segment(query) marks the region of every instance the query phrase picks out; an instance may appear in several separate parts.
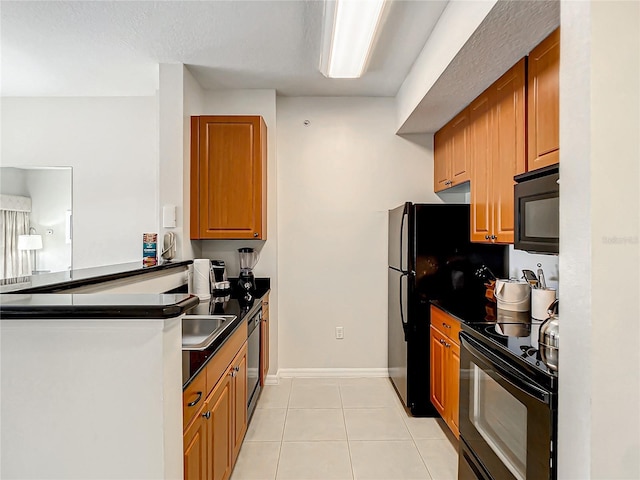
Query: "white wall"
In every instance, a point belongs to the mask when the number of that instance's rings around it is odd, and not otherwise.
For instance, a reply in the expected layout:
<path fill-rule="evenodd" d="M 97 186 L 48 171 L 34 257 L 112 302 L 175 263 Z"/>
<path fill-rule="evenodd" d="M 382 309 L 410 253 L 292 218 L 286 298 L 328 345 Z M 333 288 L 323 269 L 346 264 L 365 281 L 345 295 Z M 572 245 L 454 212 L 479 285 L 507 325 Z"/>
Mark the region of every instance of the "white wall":
<path fill-rule="evenodd" d="M 159 64 L 158 113 L 158 128 L 159 132 L 158 143 L 159 148 L 158 163 L 158 172 L 159 202 L 158 206 L 159 224 L 158 254 L 159 258 L 164 247 L 164 233 L 173 232 L 176 236 L 176 260 L 182 259 L 183 244 L 185 240 L 183 228 L 183 151 L 183 76 L 184 65 L 180 64 Z M 176 227 L 164 228 L 162 217 L 162 210 L 164 206 L 176 206 Z"/>
<path fill-rule="evenodd" d="M 182 224 L 184 235 L 184 239 L 182 243 L 182 258 L 199 258 L 202 256 L 201 247 L 201 242 L 187 240 L 190 235 L 190 220 L 191 162 L 191 116 L 204 114 L 205 109 L 204 92 L 199 84 L 187 68 L 183 66 L 183 129 L 182 133 L 183 141 L 183 160 L 182 164 L 183 170 L 183 206 L 182 210 L 183 214 Z"/>
<path fill-rule="evenodd" d="M 142 260 L 142 232 L 158 232 L 158 144 L 157 103 L 155 97 L 80 97 L 32 98 L 2 97 L 1 164 L 16 166 L 73 166 L 73 228 L 74 234 L 73 263 L 74 269 Z"/>
<path fill-rule="evenodd" d="M 640 95 L 640 5 L 636 2 L 563 2 L 561 8 L 560 128 L 562 195 L 560 201 L 560 270 L 563 306 L 561 317 L 559 440 L 559 478 L 640 478 L 640 415 L 639 353 L 637 342 L 640 335 L 640 226 L 639 167 Z"/>
<path fill-rule="evenodd" d="M 407 201 L 424 202 L 441 202 L 433 192 L 433 160 L 432 135 L 412 136 L 410 141 L 395 135 L 394 99 L 389 98 L 294 98 L 278 97 L 278 190 L 279 288 L 280 368 L 284 370 L 306 368 L 364 368 L 387 369 L 387 211 Z M 344 326 L 344 340 L 335 340 L 335 326 Z"/>

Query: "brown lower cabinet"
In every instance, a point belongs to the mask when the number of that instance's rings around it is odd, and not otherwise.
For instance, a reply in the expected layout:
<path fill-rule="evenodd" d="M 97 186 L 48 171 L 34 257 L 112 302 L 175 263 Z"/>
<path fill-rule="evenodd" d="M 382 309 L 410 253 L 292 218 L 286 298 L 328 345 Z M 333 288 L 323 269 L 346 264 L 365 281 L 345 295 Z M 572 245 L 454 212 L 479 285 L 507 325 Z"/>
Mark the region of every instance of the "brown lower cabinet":
<path fill-rule="evenodd" d="M 436 307 L 432 306 L 431 311 L 430 344 L 430 361 L 431 375 L 430 392 L 431 402 L 456 437 L 459 438 L 459 385 L 460 347 L 458 335 L 460 331 L 460 322 Z"/>
<path fill-rule="evenodd" d="M 185 480 L 224 480 L 229 478 L 247 429 L 247 326 L 245 322 L 226 342 L 205 368 L 184 392 L 184 414 L 186 426 L 183 437 L 184 475 Z M 203 390 L 208 392 L 203 403 L 199 401 L 199 395 Z M 195 414 L 188 409 L 198 409 Z"/>

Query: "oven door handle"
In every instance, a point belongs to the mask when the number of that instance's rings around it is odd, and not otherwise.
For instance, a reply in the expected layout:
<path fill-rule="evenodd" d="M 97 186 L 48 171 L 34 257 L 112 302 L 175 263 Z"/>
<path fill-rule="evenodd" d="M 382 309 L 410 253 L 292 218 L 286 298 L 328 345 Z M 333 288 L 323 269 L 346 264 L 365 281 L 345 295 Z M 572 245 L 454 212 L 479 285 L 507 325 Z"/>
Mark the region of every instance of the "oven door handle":
<path fill-rule="evenodd" d="M 550 392 L 540 388 L 523 377 L 522 374 L 515 369 L 506 362 L 464 332 L 460 332 L 460 338 L 462 346 L 478 361 L 492 366 L 501 379 L 519 391 L 528 396 L 533 397 L 546 404 L 550 404 L 551 397 Z"/>

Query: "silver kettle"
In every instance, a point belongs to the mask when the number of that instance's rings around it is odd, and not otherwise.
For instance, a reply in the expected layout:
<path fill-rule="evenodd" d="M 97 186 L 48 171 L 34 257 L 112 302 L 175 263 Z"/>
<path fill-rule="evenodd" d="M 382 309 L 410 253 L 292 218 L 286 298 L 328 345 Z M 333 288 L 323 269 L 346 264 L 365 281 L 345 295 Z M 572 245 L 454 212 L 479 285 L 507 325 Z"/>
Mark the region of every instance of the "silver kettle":
<path fill-rule="evenodd" d="M 555 300 L 549 307 L 547 312 L 549 316 L 542 324 L 539 331 L 539 348 L 541 359 L 551 370 L 558 371 L 559 332 L 559 300 Z"/>

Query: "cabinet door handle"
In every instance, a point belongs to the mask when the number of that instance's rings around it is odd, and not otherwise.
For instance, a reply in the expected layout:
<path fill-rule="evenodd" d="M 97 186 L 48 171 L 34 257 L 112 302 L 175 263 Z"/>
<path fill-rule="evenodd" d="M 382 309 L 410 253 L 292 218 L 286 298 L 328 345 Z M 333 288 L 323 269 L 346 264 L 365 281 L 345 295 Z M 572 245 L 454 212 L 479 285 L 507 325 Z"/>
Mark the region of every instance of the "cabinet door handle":
<path fill-rule="evenodd" d="M 442 321 L 442 325 L 446 328 L 452 329 L 451 328 L 451 326 L 443 322 Z"/>
<path fill-rule="evenodd" d="M 440 342 L 443 346 L 444 344 L 444 340 L 440 339 L 439 340 L 439 344 Z"/>
<path fill-rule="evenodd" d="M 198 395 L 196 399 L 193 401 L 187 404 L 188 407 L 192 407 L 196 405 L 201 399 L 203 392 L 201 391 L 199 391 L 195 393 Z"/>
<path fill-rule="evenodd" d="M 446 348 L 450 348 L 451 345 L 450 344 L 445 342 L 445 346 Z"/>
<path fill-rule="evenodd" d="M 489 235 L 485 235 L 485 240 L 489 240 L 490 238 L 490 236 Z"/>
<path fill-rule="evenodd" d="M 232 368 L 229 373 L 229 374 L 231 377 L 235 377 L 236 376 L 236 372 L 235 368 Z"/>
<path fill-rule="evenodd" d="M 257 232 L 253 234 L 253 237 L 258 237 L 259 235 Z"/>
<path fill-rule="evenodd" d="M 209 419 L 211 417 L 211 413 L 212 412 L 208 411 L 204 413 L 203 412 L 202 417 L 203 417 L 207 419 Z"/>
<path fill-rule="evenodd" d="M 233 368 L 235 369 L 234 370 L 235 372 L 239 372 L 240 368 L 241 367 L 237 366 Z"/>

